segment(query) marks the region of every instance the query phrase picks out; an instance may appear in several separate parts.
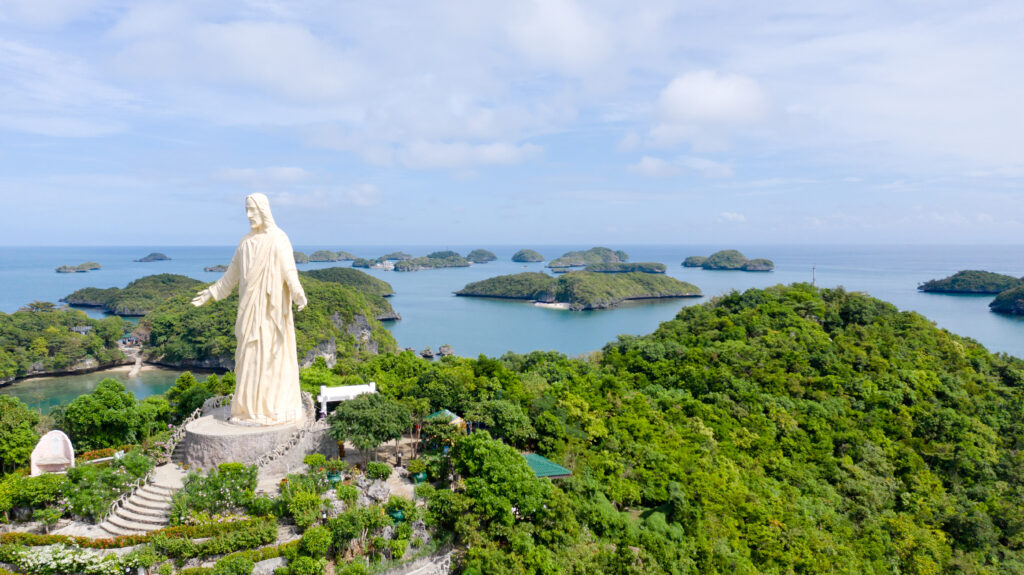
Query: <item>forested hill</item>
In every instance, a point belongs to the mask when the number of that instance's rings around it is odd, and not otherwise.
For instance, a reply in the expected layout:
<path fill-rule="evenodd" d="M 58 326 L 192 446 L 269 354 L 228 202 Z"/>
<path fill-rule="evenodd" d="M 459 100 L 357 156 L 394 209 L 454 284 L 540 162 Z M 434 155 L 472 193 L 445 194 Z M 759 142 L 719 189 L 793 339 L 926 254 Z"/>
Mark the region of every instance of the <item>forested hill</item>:
<path fill-rule="evenodd" d="M 724 572 L 1024 573 L 1024 424 L 1024 362 L 988 353 L 981 345 L 938 329 L 925 318 L 863 295 L 798 285 L 729 295 L 707 305 L 686 308 L 648 337 L 626 338 L 606 348 L 602 364 L 623 392 L 620 400 L 609 394 L 598 400 L 627 414 L 608 420 L 609 433 L 582 456 L 611 498 L 655 506 L 675 490 L 680 494 L 670 532 L 679 534 L 679 561 L 694 561 Z"/>
<path fill-rule="evenodd" d="M 981 345 L 941 330 L 921 316 L 861 294 L 818 289 L 805 284 L 732 294 L 686 309 L 649 336 L 622 338 L 588 359 L 570 359 L 555 353 L 508 354 L 499 360 L 452 358 L 430 364 L 407 354 L 376 357 L 365 363 L 339 362 L 340 372 L 377 382 L 384 393 L 400 399 L 424 398 L 426 411 L 447 408 L 488 425 L 489 432 L 522 451 L 537 451 L 574 471 L 551 489 L 525 481 L 511 485 L 501 473 L 463 469 L 464 489 L 427 493 L 432 516 L 440 525 L 454 530 L 465 549 L 464 573 L 733 573 L 1024 574 L 1024 361 L 987 352 Z M 463 448 L 456 444 L 456 466 Z"/>

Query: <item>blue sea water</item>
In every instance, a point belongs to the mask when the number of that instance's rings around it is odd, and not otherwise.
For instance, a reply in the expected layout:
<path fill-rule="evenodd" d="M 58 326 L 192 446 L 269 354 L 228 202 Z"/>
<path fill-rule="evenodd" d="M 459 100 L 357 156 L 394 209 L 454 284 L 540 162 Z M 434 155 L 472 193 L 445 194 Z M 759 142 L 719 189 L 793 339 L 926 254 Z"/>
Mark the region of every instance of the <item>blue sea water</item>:
<path fill-rule="evenodd" d="M 957 296 L 920 293 L 915 287 L 924 281 L 947 276 L 961 269 L 980 269 L 1020 276 L 1024 274 L 1024 246 L 893 246 L 873 245 L 841 246 L 729 245 L 611 245 L 628 253 L 631 261 L 652 261 L 666 263 L 669 275 L 700 286 L 705 298 L 629 304 L 612 310 L 577 312 L 542 308 L 521 302 L 455 297 L 452 293 L 468 283 L 501 274 L 543 270 L 543 263 L 521 264 L 510 261 L 511 255 L 520 248 L 533 248 L 551 260 L 567 251 L 592 247 L 576 245 L 522 245 L 512 246 L 421 246 L 398 245 L 360 246 L 295 246 L 308 253 L 318 249 L 344 250 L 369 259 L 399 249 L 419 256 L 438 249 L 452 249 L 464 254 L 481 247 L 495 252 L 499 261 L 458 268 L 401 273 L 372 270 L 368 272 L 392 284 L 396 292 L 390 301 L 403 320 L 386 324 L 401 346 L 419 349 L 449 344 L 462 356 L 501 355 L 507 351 L 556 350 L 573 356 L 595 350 L 622 334 L 651 333 L 661 322 L 671 319 L 684 306 L 697 304 L 729 291 L 812 280 L 812 268 L 817 285 L 864 292 L 894 304 L 901 309 L 917 311 L 948 330 L 978 340 L 991 350 L 1024 356 L 1024 319 L 993 314 L 987 309 L 992 296 Z M 0 247 L 0 311 L 12 312 L 32 301 L 55 301 L 81 287 L 122 287 L 133 279 L 157 273 L 177 273 L 213 282 L 220 274 L 203 272 L 203 267 L 229 262 L 234 246 L 191 246 L 81 247 Z M 771 258 L 777 266 L 771 273 L 721 272 L 681 267 L 680 262 L 689 255 L 706 255 L 723 248 L 738 248 L 749 258 Z M 87 273 L 57 274 L 53 269 L 62 264 L 76 265 L 85 261 L 98 261 L 104 269 Z M 171 261 L 140 263 L 131 261 L 156 250 L 168 254 Z M 302 264 L 300 270 L 350 264 L 349 262 Z"/>

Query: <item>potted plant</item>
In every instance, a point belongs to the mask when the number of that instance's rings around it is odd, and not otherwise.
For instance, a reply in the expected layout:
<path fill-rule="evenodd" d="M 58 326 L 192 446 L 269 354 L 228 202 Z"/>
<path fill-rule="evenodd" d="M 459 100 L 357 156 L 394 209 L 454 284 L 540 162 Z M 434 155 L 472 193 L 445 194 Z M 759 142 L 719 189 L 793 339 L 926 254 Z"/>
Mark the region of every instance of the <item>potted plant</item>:
<path fill-rule="evenodd" d="M 342 474 L 348 466 L 345 461 L 338 459 L 334 459 L 324 462 L 324 468 L 327 473 L 327 480 L 333 485 L 342 481 Z"/>
<path fill-rule="evenodd" d="M 425 460 L 421 459 L 411 459 L 407 465 L 407 470 L 415 483 L 420 483 L 426 480 L 427 476 L 426 471 L 427 465 Z"/>

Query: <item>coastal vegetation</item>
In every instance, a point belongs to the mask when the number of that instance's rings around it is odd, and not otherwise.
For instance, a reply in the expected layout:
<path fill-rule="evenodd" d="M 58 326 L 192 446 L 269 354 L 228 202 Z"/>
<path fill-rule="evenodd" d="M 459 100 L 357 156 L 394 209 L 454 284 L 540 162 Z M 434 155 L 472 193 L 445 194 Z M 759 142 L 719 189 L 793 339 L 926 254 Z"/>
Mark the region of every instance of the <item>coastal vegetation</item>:
<path fill-rule="evenodd" d="M 604 263 L 588 264 L 584 269 L 584 271 L 600 273 L 627 273 L 631 272 L 652 273 L 666 273 L 666 267 L 664 263 L 650 262 L 637 262 L 631 263 L 617 262 L 615 263 Z"/>
<path fill-rule="evenodd" d="M 942 293 L 997 294 L 1013 288 L 1024 286 L 1022 279 L 1007 275 L 978 270 L 962 270 L 946 278 L 924 282 L 917 287 L 920 291 Z"/>
<path fill-rule="evenodd" d="M 474 249 L 464 258 L 473 263 L 485 263 L 496 260 L 497 256 L 491 251 L 484 249 Z"/>
<path fill-rule="evenodd" d="M 396 251 L 384 255 L 380 257 L 380 260 L 400 261 L 405 260 L 413 259 L 413 256 L 403 251 Z"/>
<path fill-rule="evenodd" d="M 351 264 L 353 268 L 363 268 L 368 269 L 372 267 L 376 262 L 373 260 L 362 258 L 355 258 Z"/>
<path fill-rule="evenodd" d="M 629 258 L 628 254 L 620 250 L 614 251 L 608 248 L 602 247 L 596 247 L 583 251 L 571 251 L 566 253 L 559 257 L 548 262 L 547 267 L 552 268 L 582 267 L 587 265 L 594 264 L 627 262 Z"/>
<path fill-rule="evenodd" d="M 544 262 L 544 257 L 538 252 L 531 249 L 523 249 L 516 252 L 511 259 L 514 262 L 526 263 L 539 262 Z"/>
<path fill-rule="evenodd" d="M 347 252 L 343 251 L 334 252 L 329 250 L 318 250 L 308 255 L 308 262 L 329 262 L 350 261 L 355 259 L 355 256 Z"/>
<path fill-rule="evenodd" d="M 455 267 L 466 267 L 470 265 L 470 261 L 453 251 L 446 250 L 432 252 L 426 256 L 400 260 L 395 263 L 394 271 L 415 271 Z"/>
<path fill-rule="evenodd" d="M 636 272 L 609 274 L 575 271 L 556 278 L 540 272 L 531 272 L 501 276 L 471 283 L 455 293 L 460 296 L 486 297 L 530 300 L 545 303 L 563 303 L 573 310 L 606 309 L 628 300 L 685 297 L 697 297 L 701 295 L 699 288 L 691 284 L 668 277 Z"/>
<path fill-rule="evenodd" d="M 748 259 L 740 252 L 736 250 L 721 250 L 706 258 L 699 256 L 690 256 L 681 264 L 685 267 L 700 267 L 707 270 L 734 270 L 758 272 L 773 271 L 774 263 L 770 260 L 762 258 Z"/>
<path fill-rule="evenodd" d="M 117 364 L 124 361 L 124 356 L 117 346 L 124 333 L 124 320 L 118 317 L 109 317 L 98 320 L 89 318 L 83 311 L 57 307 L 49 302 L 35 302 L 12 314 L 0 313 L 0 383 L 5 383 L 23 377 L 90 369 Z"/>
<path fill-rule="evenodd" d="M 157 252 L 153 252 L 143 257 L 133 261 L 138 262 L 147 262 L 164 261 L 172 259 L 163 253 Z"/>
<path fill-rule="evenodd" d="M 1024 286 L 1012 288 L 998 294 L 989 305 L 991 311 L 1001 313 L 1015 315 L 1024 315 Z"/>
<path fill-rule="evenodd" d="M 333 267 L 300 272 L 300 275 L 313 278 L 317 280 L 342 284 L 352 287 L 368 295 L 375 295 L 386 297 L 394 295 L 394 289 L 390 284 L 371 275 L 354 269 L 341 267 Z"/>
<path fill-rule="evenodd" d="M 296 264 L 302 264 L 309 263 L 309 259 L 308 255 L 303 252 L 299 251 L 293 251 L 293 256 Z"/>
<path fill-rule="evenodd" d="M 75 266 L 66 265 L 62 265 L 56 268 L 56 273 L 76 273 L 92 271 L 101 269 L 102 267 L 99 263 L 90 261 L 79 264 Z"/>
<path fill-rule="evenodd" d="M 125 288 L 82 288 L 64 297 L 60 300 L 71 305 L 81 306 L 100 307 L 109 313 L 122 316 L 142 316 L 153 310 L 161 303 L 174 295 L 187 293 L 193 294 L 202 288 L 203 282 L 182 275 L 172 274 L 158 274 L 140 278 L 131 282 Z"/>

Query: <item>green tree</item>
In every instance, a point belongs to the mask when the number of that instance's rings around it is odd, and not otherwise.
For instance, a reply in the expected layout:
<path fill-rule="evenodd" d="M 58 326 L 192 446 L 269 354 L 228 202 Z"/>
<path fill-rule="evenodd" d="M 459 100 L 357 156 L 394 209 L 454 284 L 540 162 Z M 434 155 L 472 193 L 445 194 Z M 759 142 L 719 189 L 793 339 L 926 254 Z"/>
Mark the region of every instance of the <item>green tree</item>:
<path fill-rule="evenodd" d="M 341 402 L 328 419 L 331 425 L 330 434 L 338 441 L 350 441 L 356 448 L 365 453 L 375 449 L 383 443 L 392 440 L 396 441 L 396 454 L 398 447 L 398 440 L 411 424 L 411 419 L 408 409 L 400 403 L 377 393 L 361 395 L 351 400 Z"/>
<path fill-rule="evenodd" d="M 100 381 L 96 389 L 92 393 L 79 396 L 68 405 L 60 423 L 69 437 L 79 450 L 101 449 L 107 447 L 115 447 L 140 441 L 146 437 L 147 430 L 152 421 L 146 418 L 155 416 L 157 410 L 143 410 L 134 396 L 125 389 L 124 385 L 112 378 L 106 378 Z"/>
<path fill-rule="evenodd" d="M 30 409 L 18 398 L 7 395 L 0 395 L 0 469 L 7 472 L 27 464 L 31 453 L 39 439 L 39 435 L 34 428 L 39 422 L 39 415 Z"/>

